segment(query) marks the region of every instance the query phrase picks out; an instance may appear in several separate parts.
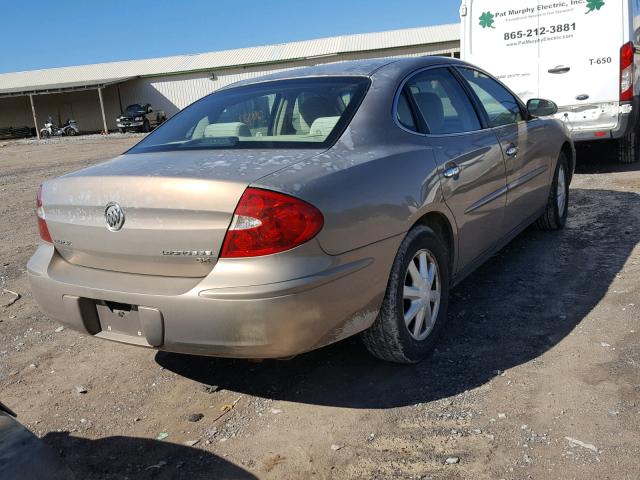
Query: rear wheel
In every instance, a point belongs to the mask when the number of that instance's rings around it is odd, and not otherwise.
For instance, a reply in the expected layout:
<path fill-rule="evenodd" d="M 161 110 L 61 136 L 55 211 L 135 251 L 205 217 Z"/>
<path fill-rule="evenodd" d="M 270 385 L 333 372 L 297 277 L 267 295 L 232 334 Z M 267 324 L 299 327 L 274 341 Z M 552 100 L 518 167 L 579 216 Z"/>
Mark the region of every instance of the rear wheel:
<path fill-rule="evenodd" d="M 419 226 L 411 230 L 400 246 L 393 265 L 384 300 L 378 317 L 371 328 L 363 333 L 363 340 L 368 350 L 375 356 L 383 360 L 400 363 L 415 363 L 424 359 L 432 350 L 446 320 L 449 291 L 448 251 L 442 241 L 429 227 Z"/>
<path fill-rule="evenodd" d="M 634 129 L 632 131 L 617 141 L 617 148 L 618 162 L 624 164 L 636 163 L 639 159 L 640 151 L 640 135 L 638 135 Z"/>
<path fill-rule="evenodd" d="M 550 191 L 545 212 L 535 223 L 536 227 L 543 230 L 556 230 L 564 228 L 567 219 L 569 198 L 569 174 L 567 156 L 561 152 L 557 163 L 553 181 Z"/>

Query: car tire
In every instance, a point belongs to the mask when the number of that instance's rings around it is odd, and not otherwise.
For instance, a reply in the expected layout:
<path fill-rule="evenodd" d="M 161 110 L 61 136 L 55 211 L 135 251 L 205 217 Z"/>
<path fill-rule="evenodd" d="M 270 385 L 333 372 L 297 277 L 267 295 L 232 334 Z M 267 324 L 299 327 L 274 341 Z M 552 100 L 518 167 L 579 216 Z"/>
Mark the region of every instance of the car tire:
<path fill-rule="evenodd" d="M 150 124 L 148 120 L 145 120 L 142 127 L 142 131 L 145 133 L 149 133 L 151 129 Z"/>
<path fill-rule="evenodd" d="M 372 326 L 362 334 L 363 342 L 371 354 L 380 359 L 391 362 L 407 364 L 416 363 L 427 357 L 432 351 L 446 320 L 449 294 L 449 254 L 444 242 L 439 238 L 433 230 L 425 226 L 417 226 L 410 231 L 403 241 L 396 255 L 384 299 L 378 316 Z M 416 273 L 425 282 L 423 259 L 426 259 L 428 273 L 434 270 L 435 276 L 427 275 L 425 284 L 416 283 Z M 428 297 L 429 308 L 424 307 L 423 323 L 417 327 L 421 314 L 420 304 L 424 306 Z M 432 295 L 435 290 L 439 292 L 437 303 Z M 429 322 L 429 310 L 433 311 Z M 417 313 L 411 317 L 417 307 Z M 425 296 L 428 291 L 430 296 Z"/>
<path fill-rule="evenodd" d="M 126 133 L 126 129 L 124 128 L 119 128 L 119 132 L 122 134 L 125 134 Z"/>
<path fill-rule="evenodd" d="M 567 158 L 563 151 L 560 155 L 556 167 L 553 180 L 549 194 L 545 211 L 534 224 L 538 229 L 545 230 L 558 230 L 564 228 L 567 219 L 569 200 L 569 170 Z"/>
<path fill-rule="evenodd" d="M 630 164 L 635 163 L 639 160 L 640 150 L 640 137 L 634 129 L 632 131 L 617 141 L 617 148 L 618 162 L 622 164 Z"/>

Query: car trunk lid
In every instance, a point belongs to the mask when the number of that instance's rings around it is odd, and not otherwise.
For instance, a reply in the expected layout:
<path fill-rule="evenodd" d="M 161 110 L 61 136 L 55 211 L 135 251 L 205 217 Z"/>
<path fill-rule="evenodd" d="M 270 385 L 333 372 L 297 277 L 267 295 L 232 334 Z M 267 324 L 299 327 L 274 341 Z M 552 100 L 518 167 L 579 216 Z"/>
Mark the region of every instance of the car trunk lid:
<path fill-rule="evenodd" d="M 45 183 L 42 193 L 46 221 L 57 251 L 70 263 L 93 268 L 132 273 L 167 276 L 200 277 L 207 275 L 214 266 L 237 204 L 243 192 L 250 183 L 281 168 L 314 155 L 318 151 L 229 151 L 147 153 L 124 155 L 113 160 Z M 107 210 L 110 205 L 109 213 L 113 214 L 116 205 L 124 217 L 122 225 L 108 225 Z"/>

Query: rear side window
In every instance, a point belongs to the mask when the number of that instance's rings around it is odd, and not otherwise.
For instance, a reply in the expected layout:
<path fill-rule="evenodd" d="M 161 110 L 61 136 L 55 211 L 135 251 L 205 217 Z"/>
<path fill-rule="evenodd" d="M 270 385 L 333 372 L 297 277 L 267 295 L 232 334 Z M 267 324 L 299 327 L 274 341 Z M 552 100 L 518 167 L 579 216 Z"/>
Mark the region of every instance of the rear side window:
<path fill-rule="evenodd" d="M 464 90 L 448 69 L 444 68 L 437 68 L 424 71 L 415 75 L 406 83 L 413 101 L 426 123 L 429 133 L 434 134 L 452 134 L 480 130 L 481 125 L 471 102 Z"/>
<path fill-rule="evenodd" d="M 516 123 L 523 120 L 519 104 L 515 97 L 506 89 L 496 81 L 484 74 L 476 70 L 468 68 L 459 68 L 459 71 L 469 84 L 478 97 L 489 117 L 489 124 L 492 128 Z"/>
<path fill-rule="evenodd" d="M 406 95 L 405 91 L 402 91 L 398 99 L 397 112 L 397 118 L 400 124 L 406 128 L 413 131 L 417 131 L 417 129 L 410 105 Z"/>

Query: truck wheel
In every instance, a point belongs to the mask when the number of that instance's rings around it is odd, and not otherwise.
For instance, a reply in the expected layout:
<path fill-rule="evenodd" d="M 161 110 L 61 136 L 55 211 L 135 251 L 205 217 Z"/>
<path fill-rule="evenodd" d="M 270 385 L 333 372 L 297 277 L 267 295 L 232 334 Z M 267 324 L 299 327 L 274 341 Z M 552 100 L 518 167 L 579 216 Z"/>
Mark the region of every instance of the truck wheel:
<path fill-rule="evenodd" d="M 630 164 L 635 163 L 639 160 L 640 144 L 640 137 L 634 129 L 628 134 L 617 141 L 618 162 L 624 164 Z"/>
<path fill-rule="evenodd" d="M 122 134 L 126 133 L 126 129 L 124 128 L 119 128 L 119 132 Z"/>
<path fill-rule="evenodd" d="M 392 362 L 409 364 L 421 361 L 432 351 L 446 320 L 449 291 L 449 281 L 448 254 L 446 246 L 433 230 L 425 226 L 417 226 L 408 233 L 398 251 L 391 272 L 385 296 L 378 316 L 373 325 L 362 336 L 365 345 L 371 354 L 380 359 Z"/>
<path fill-rule="evenodd" d="M 150 132 L 151 128 L 150 129 L 150 124 L 148 120 L 145 120 L 143 124 L 142 130 L 145 134 L 146 133 Z"/>

